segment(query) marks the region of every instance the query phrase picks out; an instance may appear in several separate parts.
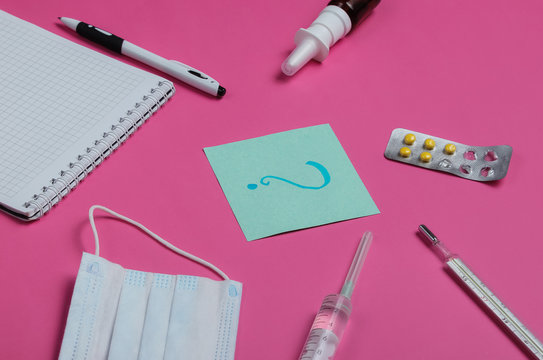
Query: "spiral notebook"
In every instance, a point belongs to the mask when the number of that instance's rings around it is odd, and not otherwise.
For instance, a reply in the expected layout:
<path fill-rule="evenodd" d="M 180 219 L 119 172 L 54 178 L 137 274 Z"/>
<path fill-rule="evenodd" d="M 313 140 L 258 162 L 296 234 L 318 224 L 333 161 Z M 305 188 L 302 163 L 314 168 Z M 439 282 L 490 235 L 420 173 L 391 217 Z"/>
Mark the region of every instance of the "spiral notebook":
<path fill-rule="evenodd" d="M 72 42 L 0 10 L 0 209 L 12 215 L 25 220 L 37 219 L 47 212 L 67 194 L 136 130 L 175 93 L 173 83 L 162 78 L 118 61 Z"/>

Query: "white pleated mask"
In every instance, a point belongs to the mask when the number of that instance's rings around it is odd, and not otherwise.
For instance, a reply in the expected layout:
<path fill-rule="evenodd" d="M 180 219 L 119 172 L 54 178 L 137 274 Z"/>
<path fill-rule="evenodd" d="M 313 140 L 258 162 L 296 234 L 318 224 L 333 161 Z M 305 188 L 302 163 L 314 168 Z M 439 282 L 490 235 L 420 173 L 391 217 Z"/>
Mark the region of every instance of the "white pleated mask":
<path fill-rule="evenodd" d="M 233 360 L 239 316 L 242 284 L 231 280 L 216 267 L 175 247 L 141 225 L 121 215 L 101 206 L 95 205 L 88 212 L 95 239 L 96 249 L 95 255 L 84 252 L 75 284 L 59 359 L 64 360 L 159 360 Z M 177 253 L 210 268 L 223 277 L 223 282 L 195 276 L 158 274 L 126 269 L 99 256 L 99 242 L 92 212 L 98 208 L 140 228 L 161 243 Z"/>

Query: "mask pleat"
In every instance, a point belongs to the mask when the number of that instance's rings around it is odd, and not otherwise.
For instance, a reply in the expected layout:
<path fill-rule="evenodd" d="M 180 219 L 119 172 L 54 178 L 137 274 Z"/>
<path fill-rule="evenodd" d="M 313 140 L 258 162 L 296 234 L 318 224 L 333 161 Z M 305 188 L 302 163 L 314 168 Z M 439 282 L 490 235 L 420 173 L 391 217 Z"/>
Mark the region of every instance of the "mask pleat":
<path fill-rule="evenodd" d="M 108 360 L 137 360 L 139 352 L 146 314 L 148 300 L 151 288 L 153 274 L 131 270 L 126 270 L 123 286 L 120 296 L 109 352 Z"/>
<path fill-rule="evenodd" d="M 230 281 L 223 282 L 223 289 L 228 291 L 228 296 L 223 297 L 220 306 L 220 314 L 218 317 L 218 326 L 217 339 L 214 357 L 213 360 L 230 360 L 234 359 L 237 329 L 238 325 L 241 293 L 241 285 Z"/>
<path fill-rule="evenodd" d="M 193 335 L 194 327 L 192 316 L 197 299 L 199 283 L 199 279 L 192 276 L 188 276 L 178 275 L 176 287 L 173 298 L 170 321 L 165 352 L 164 360 L 180 360 L 191 359 L 191 353 L 186 344 L 194 340 Z"/>
<path fill-rule="evenodd" d="M 171 310 L 172 306 L 173 295 L 175 290 L 176 276 L 161 274 L 154 274 L 154 276 L 148 301 L 146 314 L 139 355 L 138 360 L 158 360 L 163 359 L 165 350 Z"/>
<path fill-rule="evenodd" d="M 103 287 L 102 280 L 92 266 L 84 261 L 83 259 L 74 289 L 74 295 L 72 298 L 70 308 L 71 310 L 67 322 L 67 329 L 75 329 L 68 336 L 64 338 L 60 354 L 59 359 L 88 359 L 89 351 L 92 347 L 93 343 L 93 330 L 95 327 L 96 319 L 95 310 L 98 306 L 99 298 Z"/>
<path fill-rule="evenodd" d="M 103 290 L 100 295 L 100 297 L 96 311 L 95 343 L 90 352 L 89 359 L 96 360 L 106 360 L 107 358 L 117 310 L 120 295 L 123 284 L 125 271 L 121 266 L 106 261 L 96 256 L 92 255 L 95 259 L 99 260 L 103 273 L 99 276 L 103 277 Z"/>
<path fill-rule="evenodd" d="M 74 290 L 67 322 L 65 334 L 62 345 L 59 360 L 102 360 L 106 359 L 112 332 L 115 314 L 124 276 L 124 269 L 118 265 L 114 264 L 94 255 L 84 253 Z"/>
<path fill-rule="evenodd" d="M 221 286 L 216 286 L 217 282 L 207 279 L 179 275 L 173 300 L 164 360 L 212 360 L 216 345 L 217 323 L 217 310 L 220 297 L 219 295 Z"/>

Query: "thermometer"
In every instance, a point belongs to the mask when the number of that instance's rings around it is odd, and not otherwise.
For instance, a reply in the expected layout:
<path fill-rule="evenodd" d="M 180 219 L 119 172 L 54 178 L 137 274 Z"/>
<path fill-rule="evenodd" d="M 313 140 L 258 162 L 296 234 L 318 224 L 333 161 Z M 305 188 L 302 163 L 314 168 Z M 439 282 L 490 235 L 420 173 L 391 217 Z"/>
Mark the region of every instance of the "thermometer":
<path fill-rule="evenodd" d="M 465 284 L 467 289 L 475 295 L 481 302 L 511 334 L 517 339 L 519 343 L 523 344 L 527 350 L 534 358 L 543 360 L 543 345 L 486 286 L 461 260 L 457 255 L 451 253 L 429 229 L 424 225 L 420 225 L 419 230 L 431 243 L 433 248 L 438 254 L 442 260 L 452 271 L 461 282 Z"/>

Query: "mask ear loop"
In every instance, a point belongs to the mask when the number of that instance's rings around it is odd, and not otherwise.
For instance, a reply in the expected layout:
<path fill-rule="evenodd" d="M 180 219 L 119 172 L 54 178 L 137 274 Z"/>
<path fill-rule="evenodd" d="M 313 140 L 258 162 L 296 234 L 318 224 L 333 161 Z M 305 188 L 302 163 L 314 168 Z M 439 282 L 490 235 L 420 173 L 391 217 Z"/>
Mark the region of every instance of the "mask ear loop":
<path fill-rule="evenodd" d="M 100 205 L 93 205 L 89 210 L 89 219 L 95 240 L 95 255 L 99 257 L 99 239 L 94 219 L 94 210 L 99 209 L 104 211 L 140 229 L 160 243 L 176 253 L 209 268 L 221 276 L 225 280 L 229 280 L 229 277 L 217 267 L 210 263 L 193 255 L 178 248 L 151 231 L 141 224 L 131 219 Z"/>

